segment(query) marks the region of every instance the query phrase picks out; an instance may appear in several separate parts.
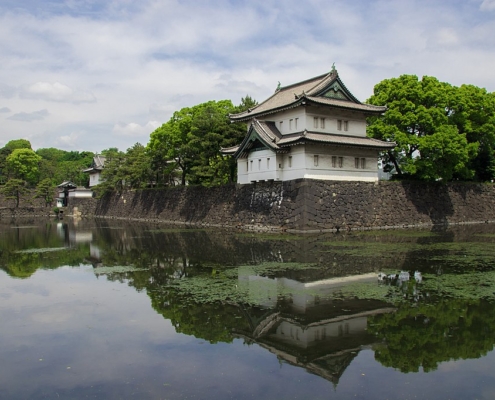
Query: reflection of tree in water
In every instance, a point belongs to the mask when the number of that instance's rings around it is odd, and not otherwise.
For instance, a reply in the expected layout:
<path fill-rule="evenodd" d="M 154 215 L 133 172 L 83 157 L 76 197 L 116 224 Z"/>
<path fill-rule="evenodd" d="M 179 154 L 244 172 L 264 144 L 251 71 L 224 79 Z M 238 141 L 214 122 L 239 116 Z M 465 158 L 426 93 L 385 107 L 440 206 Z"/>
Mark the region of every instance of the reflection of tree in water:
<path fill-rule="evenodd" d="M 240 337 L 248 344 L 256 343 L 276 355 L 282 361 L 293 364 L 326 378 L 336 384 L 345 369 L 363 347 L 374 346 L 376 359 L 384 365 L 396 368 L 404 372 L 435 369 L 440 362 L 453 359 L 477 358 L 492 350 L 495 337 L 494 307 L 491 303 L 459 300 L 444 300 L 428 305 L 407 291 L 402 294 L 415 305 L 403 305 L 394 313 L 375 315 L 384 305 L 367 300 L 319 300 L 315 295 L 312 303 L 277 297 L 276 291 L 282 281 L 294 281 L 301 285 L 330 278 L 376 271 L 385 268 L 413 270 L 439 265 L 448 266 L 450 261 L 441 261 L 442 257 L 458 256 L 457 241 L 470 242 L 461 246 L 493 248 L 492 228 L 481 226 L 450 230 L 445 234 L 406 236 L 403 232 L 334 234 L 301 237 L 283 236 L 267 240 L 261 235 L 237 235 L 233 232 L 163 229 L 160 225 L 119 223 L 100 220 L 76 224 L 69 223 L 62 236 L 55 234 L 58 223 L 48 223 L 33 229 L 5 229 L 9 232 L 1 237 L 0 267 L 13 276 L 28 277 L 38 268 L 65 265 L 78 265 L 90 259 L 87 242 L 72 243 L 71 238 L 82 238 L 86 232 L 92 232 L 91 245 L 98 249 L 98 257 L 93 260 L 95 274 L 99 276 L 99 266 L 132 266 L 144 270 L 106 274 L 106 279 L 122 282 L 148 294 L 153 308 L 172 323 L 178 332 L 204 339 L 211 343 L 224 342 L 229 343 Z M 266 301 L 250 305 L 228 298 L 215 302 L 207 301 L 209 289 L 215 290 L 214 285 L 225 283 L 243 285 L 245 281 L 225 277 L 226 272 L 235 269 L 239 275 L 242 266 L 250 266 L 271 262 L 275 267 L 257 277 L 253 284 L 263 283 L 267 296 Z M 178 289 L 173 283 L 199 277 L 205 281 L 205 301 L 197 301 Z M 72 251 L 47 253 L 18 253 L 18 249 L 68 246 Z M 286 262 L 315 264 L 317 268 L 284 270 Z M 440 261 L 427 261 L 434 254 Z M 486 236 L 474 236 L 479 231 Z M 433 248 L 429 253 L 423 248 Z"/>
<path fill-rule="evenodd" d="M 470 301 L 455 299 L 444 299 L 437 303 L 404 305 L 399 308 L 396 313 L 374 316 L 369 323 L 369 331 L 382 340 L 383 344 L 375 346 L 375 358 L 385 366 L 396 368 L 403 372 L 417 372 L 421 368 L 426 372 L 435 370 L 440 362 L 459 359 L 479 358 L 492 350 L 495 342 L 495 305 L 484 301 Z"/>
<path fill-rule="evenodd" d="M 171 322 L 177 332 L 189 335 L 206 340 L 211 343 L 223 342 L 230 343 L 233 339 L 232 331 L 235 327 L 240 329 L 246 326 L 247 322 L 243 317 L 242 312 L 237 306 L 232 304 L 212 303 L 195 303 L 188 300 L 186 296 L 182 296 L 173 289 L 165 289 L 160 285 L 151 285 L 148 289 L 148 294 L 151 299 L 152 307 L 160 314 Z"/>
<path fill-rule="evenodd" d="M 28 219 L 24 219 L 17 221 L 13 221 L 9 224 L 1 224 L 0 229 L 2 233 L 0 237 L 0 268 L 11 276 L 19 278 L 28 278 L 39 269 L 53 269 L 63 266 L 76 266 L 82 263 L 88 251 L 88 246 L 73 247 L 66 243 L 65 238 L 57 235 L 58 223 L 49 219 L 35 221 Z"/>

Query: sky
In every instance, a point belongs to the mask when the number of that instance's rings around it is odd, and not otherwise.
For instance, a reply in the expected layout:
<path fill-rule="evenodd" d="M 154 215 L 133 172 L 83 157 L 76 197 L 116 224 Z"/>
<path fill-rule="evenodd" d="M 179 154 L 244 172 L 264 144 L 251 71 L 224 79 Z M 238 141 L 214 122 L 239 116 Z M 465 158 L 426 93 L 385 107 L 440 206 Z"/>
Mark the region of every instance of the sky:
<path fill-rule="evenodd" d="M 361 101 L 365 102 L 373 93 L 373 86 L 383 80 L 406 74 L 433 76 L 452 85 L 472 84 L 495 92 L 495 0 L 156 0 L 0 0 L 0 148 L 13 139 L 28 139 L 34 149 L 53 147 L 69 151 L 99 151 L 112 147 L 125 151 L 136 143 L 147 144 L 151 132 L 170 119 L 174 111 L 208 101 L 230 99 L 237 106 L 247 94 L 260 103 L 273 93 L 279 82 L 284 86 L 329 72 L 334 63 L 346 87 Z"/>

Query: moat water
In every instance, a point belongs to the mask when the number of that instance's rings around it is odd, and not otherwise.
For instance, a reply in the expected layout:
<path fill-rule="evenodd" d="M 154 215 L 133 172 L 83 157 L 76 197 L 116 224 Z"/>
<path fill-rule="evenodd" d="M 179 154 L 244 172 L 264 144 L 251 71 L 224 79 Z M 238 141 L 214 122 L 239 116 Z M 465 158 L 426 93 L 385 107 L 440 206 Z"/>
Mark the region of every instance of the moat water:
<path fill-rule="evenodd" d="M 0 399 L 9 399 L 443 399 L 495 399 L 495 226 L 490 224 L 419 230 L 360 232 L 313 235 L 272 235 L 234 231 L 211 231 L 104 220 L 0 221 Z"/>

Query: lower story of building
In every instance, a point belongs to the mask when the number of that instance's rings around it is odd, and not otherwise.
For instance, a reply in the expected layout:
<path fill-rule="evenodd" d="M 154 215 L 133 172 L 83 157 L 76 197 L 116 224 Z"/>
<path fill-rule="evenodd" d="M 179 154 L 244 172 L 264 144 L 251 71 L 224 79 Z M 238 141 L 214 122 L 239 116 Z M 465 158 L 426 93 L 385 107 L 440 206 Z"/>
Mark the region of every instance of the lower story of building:
<path fill-rule="evenodd" d="M 243 184 L 265 181 L 285 181 L 304 178 L 311 179 L 346 181 L 364 181 L 371 182 L 378 181 L 378 151 L 374 149 L 360 148 L 323 146 L 315 145 L 297 145 L 290 148 L 289 153 L 277 154 L 269 149 L 255 150 L 250 152 L 247 157 L 237 159 L 238 173 L 238 183 Z"/>

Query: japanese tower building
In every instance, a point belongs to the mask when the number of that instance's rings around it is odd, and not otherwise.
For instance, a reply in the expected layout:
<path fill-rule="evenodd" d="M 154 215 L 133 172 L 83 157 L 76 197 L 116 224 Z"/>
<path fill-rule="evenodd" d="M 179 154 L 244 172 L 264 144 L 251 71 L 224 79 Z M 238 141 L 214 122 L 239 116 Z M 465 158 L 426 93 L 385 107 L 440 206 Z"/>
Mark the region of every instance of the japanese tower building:
<path fill-rule="evenodd" d="M 395 143 L 386 142 L 366 137 L 366 116 L 383 114 L 387 107 L 364 104 L 355 98 L 340 79 L 336 70 L 333 66 L 331 72 L 297 83 L 283 87 L 279 86 L 273 95 L 258 105 L 244 112 L 229 115 L 232 122 L 248 122 L 248 131 L 243 141 L 237 146 L 222 149 L 222 154 L 234 156 L 237 161 L 238 171 L 237 183 L 243 184 L 260 181 L 284 181 L 302 178 L 311 179 L 357 181 L 378 181 L 378 158 L 379 152 L 395 147 Z"/>

